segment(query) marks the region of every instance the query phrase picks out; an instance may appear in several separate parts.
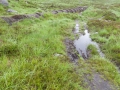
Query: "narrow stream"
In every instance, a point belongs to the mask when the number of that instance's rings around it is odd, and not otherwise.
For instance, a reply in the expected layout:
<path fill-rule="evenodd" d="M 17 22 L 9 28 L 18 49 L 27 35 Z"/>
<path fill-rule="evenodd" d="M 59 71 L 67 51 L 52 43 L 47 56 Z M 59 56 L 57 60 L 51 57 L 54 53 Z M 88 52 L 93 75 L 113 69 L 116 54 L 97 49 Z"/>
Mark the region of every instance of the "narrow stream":
<path fill-rule="evenodd" d="M 79 38 L 75 40 L 74 41 L 74 45 L 76 48 L 76 49 L 79 53 L 84 59 L 87 59 L 88 57 L 87 47 L 91 44 L 95 46 L 96 47 L 98 52 L 101 57 L 104 57 L 104 55 L 101 51 L 98 44 L 96 42 L 92 41 L 92 39 L 90 37 L 90 32 L 89 34 L 88 29 L 85 28 L 84 32 L 85 34 L 84 35 L 80 33 L 79 29 L 80 31 L 79 27 L 80 29 L 80 27 L 77 21 L 76 24 L 74 32 L 75 34 L 79 34 Z"/>

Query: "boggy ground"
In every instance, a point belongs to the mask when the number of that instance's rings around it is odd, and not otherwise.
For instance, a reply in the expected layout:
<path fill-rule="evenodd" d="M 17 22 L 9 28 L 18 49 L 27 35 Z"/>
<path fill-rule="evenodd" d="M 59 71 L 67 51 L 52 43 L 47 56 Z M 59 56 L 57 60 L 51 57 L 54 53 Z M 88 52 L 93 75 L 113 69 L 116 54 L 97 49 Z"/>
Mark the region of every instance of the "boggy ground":
<path fill-rule="evenodd" d="M 2 19 L 0 19 L 0 84 L 0 89 L 3 90 L 25 90 L 23 89 L 30 90 L 89 90 L 91 85 L 91 80 L 96 81 L 93 76 L 97 77 L 100 75 L 99 80 L 108 84 L 105 85 L 108 86 L 108 90 L 110 90 L 109 86 L 116 88 L 112 90 L 119 90 L 120 82 L 120 75 L 117 66 L 111 61 L 113 60 L 118 62 L 120 57 L 117 57 L 119 48 L 119 33 L 119 12 L 119 0 L 110 0 L 108 4 L 103 0 L 103 2 L 93 1 L 95 2 L 85 0 L 81 1 L 77 0 L 49 0 L 32 0 L 26 1 L 22 0 L 18 2 L 15 0 L 9 1 L 9 7 L 4 7 L 0 4 L 0 12 L 1 10 L 0 16 L 6 16 L 17 15 L 14 13 L 10 13 L 6 12 L 7 8 L 11 8 L 19 12 L 17 14 L 29 14 L 39 12 L 44 12 L 48 11 L 44 16 L 44 17 L 28 19 L 15 23 L 11 27 Z M 90 60 L 84 61 L 79 55 L 77 65 L 70 62 L 66 51 L 65 38 L 68 37 L 70 41 L 75 39 L 72 33 L 72 29 L 74 26 L 76 18 L 80 21 L 80 24 L 82 28 L 85 22 L 88 24 L 92 39 L 102 45 L 101 48 L 107 58 L 101 58 L 96 52 L 96 48 L 92 47 L 88 48 L 92 51 Z M 54 10 L 67 9 L 72 7 L 76 7 L 78 6 L 88 6 L 88 9 L 79 15 L 79 13 L 71 13 L 67 14 L 63 13 L 56 15 L 49 13 Z M 103 11 L 108 12 L 112 12 L 117 18 L 108 18 L 102 17 L 106 15 Z M 97 25 L 99 24 L 99 20 L 103 21 L 107 24 L 100 23 L 106 26 Z M 114 26 L 112 27 L 110 26 L 114 24 L 108 25 L 109 22 L 115 22 Z M 95 19 L 98 22 L 94 24 Z M 94 34 L 94 32 L 98 32 L 98 34 Z M 112 3 L 117 2 L 117 5 Z M 100 74 L 96 76 L 96 73 Z M 109 41 L 105 40 L 108 38 Z M 116 50 L 115 53 L 112 51 Z M 83 30 L 81 27 L 81 32 Z M 118 36 L 115 38 L 116 34 Z M 99 85 L 98 83 L 94 85 Z M 98 26 L 102 26 L 100 27 L 100 28 Z M 106 33 L 107 30 L 107 35 Z M 106 42 L 108 43 L 103 43 Z M 118 49 L 113 49 L 116 48 Z M 98 90 L 100 89 L 95 89 Z"/>
<path fill-rule="evenodd" d="M 119 11 L 120 11 L 118 8 L 120 8 L 119 5 L 120 4 L 114 4 L 116 5 L 112 4 L 114 5 L 109 6 L 109 9 L 105 9 L 104 12 L 101 12 L 101 17 L 102 15 L 101 19 L 97 18 L 95 20 L 95 18 L 88 21 L 88 25 L 90 30 L 94 30 L 94 32 L 98 32 L 98 34 L 96 34 L 92 35 L 92 39 L 99 43 L 100 43 L 101 49 L 102 49 L 105 54 L 106 52 L 106 57 L 110 59 L 112 61 L 116 63 L 118 67 L 120 67 L 119 52 L 120 48 L 119 43 L 120 45 L 119 41 L 120 42 L 119 36 L 120 26 L 120 15 Z M 98 13 L 97 10 L 96 13 Z"/>
<path fill-rule="evenodd" d="M 99 71 L 94 71 L 93 66 L 89 65 L 91 66 L 88 65 L 90 64 L 89 59 L 90 61 L 92 57 L 96 55 L 98 56 L 100 55 L 98 51 L 97 52 L 97 48 L 93 45 L 89 45 L 88 47 L 88 51 L 87 49 L 86 53 L 89 54 L 87 58 L 84 58 L 84 56 L 80 56 L 79 54 L 74 45 L 74 41 L 67 38 L 65 40 L 65 44 L 67 49 L 67 53 L 70 60 L 77 68 L 76 68 L 75 67 L 77 74 L 79 69 L 78 68 L 80 66 L 82 66 L 81 62 L 79 62 L 79 58 L 81 57 L 81 58 L 83 61 L 85 65 L 86 63 L 87 67 L 91 67 L 93 68 L 90 70 L 89 69 L 85 70 L 85 69 L 83 66 L 82 69 L 83 67 L 85 71 L 87 71 L 89 72 L 84 73 L 86 72 L 84 72 L 82 76 L 83 76 L 83 79 L 81 80 L 84 87 L 86 87 L 91 90 L 119 90 L 119 87 L 114 86 L 113 83 L 112 83 L 105 79 L 105 76 L 100 74 L 100 73 L 97 72 Z M 79 36 L 76 37 L 76 35 L 80 35 L 80 36 L 80 38 L 82 33 L 80 34 L 80 32 L 76 33 L 74 32 L 76 31 L 74 27 L 73 32 L 74 36 L 77 38 L 75 38 L 76 40 Z M 104 60 L 105 58 L 106 57 L 101 57 L 101 60 Z M 79 29 L 81 29 L 80 26 Z"/>

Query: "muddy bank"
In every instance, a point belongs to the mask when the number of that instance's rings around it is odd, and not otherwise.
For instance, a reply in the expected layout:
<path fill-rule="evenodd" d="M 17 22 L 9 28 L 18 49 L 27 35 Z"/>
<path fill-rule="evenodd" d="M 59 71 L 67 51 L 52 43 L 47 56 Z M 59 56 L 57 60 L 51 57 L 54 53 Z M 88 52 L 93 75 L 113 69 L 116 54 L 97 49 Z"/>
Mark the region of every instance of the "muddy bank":
<path fill-rule="evenodd" d="M 69 58 L 71 62 L 76 63 L 77 63 L 77 62 L 79 58 L 78 54 L 79 56 L 79 54 L 76 50 L 74 44 L 72 40 L 68 38 L 67 37 L 64 41 L 65 45 L 66 45 L 66 49 L 68 57 Z"/>
<path fill-rule="evenodd" d="M 42 13 L 38 13 L 40 12 L 32 14 L 18 15 L 11 16 L 9 17 L 5 16 L 1 17 L 2 19 L 6 21 L 9 25 L 12 25 L 12 23 L 22 20 L 28 18 L 38 18 L 42 16 L 44 16 L 44 14 Z M 87 9 L 87 7 L 85 6 L 81 7 L 79 7 L 70 9 L 58 10 L 53 11 L 51 12 L 52 14 L 65 13 L 78 13 L 83 11 Z"/>

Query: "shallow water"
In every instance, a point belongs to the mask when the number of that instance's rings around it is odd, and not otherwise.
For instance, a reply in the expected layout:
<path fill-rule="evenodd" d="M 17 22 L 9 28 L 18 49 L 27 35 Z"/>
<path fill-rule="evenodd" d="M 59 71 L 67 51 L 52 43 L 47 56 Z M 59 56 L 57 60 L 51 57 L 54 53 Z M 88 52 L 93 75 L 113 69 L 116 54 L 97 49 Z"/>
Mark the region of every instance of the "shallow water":
<path fill-rule="evenodd" d="M 74 45 L 76 48 L 76 49 L 79 53 L 84 59 L 87 58 L 88 58 L 87 48 L 90 44 L 94 45 L 97 49 L 97 50 L 102 58 L 103 56 L 104 58 L 104 55 L 101 51 L 98 44 L 95 42 L 94 43 L 90 37 L 90 34 L 86 28 L 84 31 L 85 34 L 83 35 L 80 34 L 79 38 L 75 40 L 74 41 Z M 77 22 L 76 24 L 74 33 L 76 34 L 79 33 L 79 25 Z"/>

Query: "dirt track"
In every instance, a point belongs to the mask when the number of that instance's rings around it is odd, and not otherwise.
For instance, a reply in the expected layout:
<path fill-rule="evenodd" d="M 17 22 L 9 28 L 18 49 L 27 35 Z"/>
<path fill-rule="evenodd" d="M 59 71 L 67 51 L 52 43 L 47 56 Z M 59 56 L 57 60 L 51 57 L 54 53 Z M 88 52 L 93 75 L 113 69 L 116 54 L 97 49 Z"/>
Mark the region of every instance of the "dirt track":
<path fill-rule="evenodd" d="M 6 21 L 9 25 L 12 25 L 12 23 L 22 20 L 28 18 L 38 18 L 42 16 L 44 16 L 44 14 L 42 13 L 38 13 L 40 12 L 32 14 L 16 15 L 8 17 L 4 16 L 6 17 L 1 17 L 2 19 Z M 87 7 L 78 7 L 76 8 L 68 9 L 60 10 L 56 10 L 51 12 L 52 14 L 65 13 L 78 13 L 83 11 L 87 9 Z"/>

